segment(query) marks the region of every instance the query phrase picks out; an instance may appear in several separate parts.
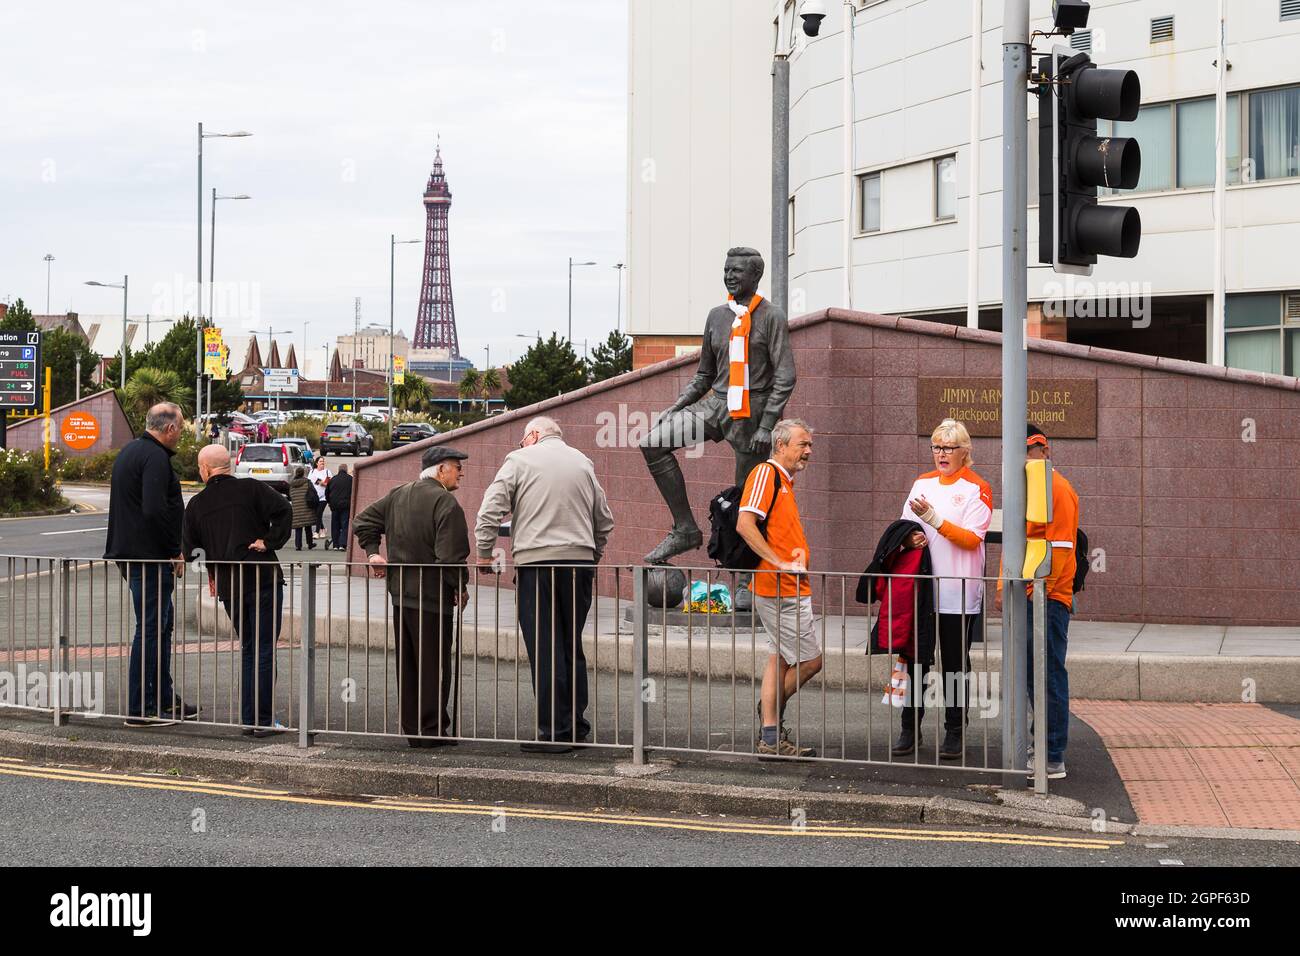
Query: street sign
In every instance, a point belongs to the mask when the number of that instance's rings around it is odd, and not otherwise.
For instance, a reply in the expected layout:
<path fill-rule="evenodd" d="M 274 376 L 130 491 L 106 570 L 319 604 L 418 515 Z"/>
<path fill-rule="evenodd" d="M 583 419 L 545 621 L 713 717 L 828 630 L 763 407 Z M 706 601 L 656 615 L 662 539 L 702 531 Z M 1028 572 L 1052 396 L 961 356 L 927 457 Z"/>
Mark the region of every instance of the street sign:
<path fill-rule="evenodd" d="M 38 387 L 41 365 L 41 331 L 0 333 L 0 409 L 34 409 L 39 405 L 41 392 Z"/>
<path fill-rule="evenodd" d="M 297 393 L 299 389 L 299 369 L 261 368 L 266 392 L 284 392 Z"/>

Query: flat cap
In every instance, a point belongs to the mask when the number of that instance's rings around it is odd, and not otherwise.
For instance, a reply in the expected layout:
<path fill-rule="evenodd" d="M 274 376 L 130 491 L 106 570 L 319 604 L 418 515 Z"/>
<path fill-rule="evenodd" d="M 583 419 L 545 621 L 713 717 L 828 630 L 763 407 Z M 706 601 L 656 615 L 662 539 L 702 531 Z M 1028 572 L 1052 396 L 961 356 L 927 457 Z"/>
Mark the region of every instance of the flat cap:
<path fill-rule="evenodd" d="M 467 460 L 469 455 L 455 448 L 445 445 L 435 445 L 424 452 L 421 459 L 421 468 L 428 468 L 450 459 L 461 460 Z"/>

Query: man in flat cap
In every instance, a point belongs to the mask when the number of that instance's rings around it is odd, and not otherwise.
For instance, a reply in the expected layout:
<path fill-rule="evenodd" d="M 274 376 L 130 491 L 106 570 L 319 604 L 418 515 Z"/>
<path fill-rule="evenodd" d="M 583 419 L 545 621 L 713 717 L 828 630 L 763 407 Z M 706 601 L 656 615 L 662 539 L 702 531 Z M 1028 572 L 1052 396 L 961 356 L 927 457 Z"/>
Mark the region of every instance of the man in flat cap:
<path fill-rule="evenodd" d="M 527 423 L 519 449 L 511 452 L 485 492 L 474 529 L 481 572 L 500 571 L 500 562 L 494 560 L 494 548 L 502 519 L 511 514 L 511 549 L 516 571 L 516 599 L 519 622 L 529 657 L 537 701 L 535 739 L 520 746 L 527 752 L 562 753 L 590 740 L 591 724 L 587 721 L 588 685 L 582 634 L 592 602 L 595 571 L 615 522 L 588 456 L 565 443 L 560 426 L 551 418 L 539 415 Z"/>
<path fill-rule="evenodd" d="M 466 563 L 469 553 L 467 518 L 453 493 L 459 486 L 468 454 L 444 445 L 435 445 L 422 455 L 419 479 L 396 488 L 361 512 L 355 520 L 354 535 L 367 554 L 374 576 L 387 578 L 387 589 L 393 603 L 400 713 L 399 730 L 414 748 L 453 745 L 456 726 L 450 715 L 452 708 L 452 659 L 454 611 L 466 605 Z M 379 554 L 381 540 L 386 546 L 387 558 Z"/>

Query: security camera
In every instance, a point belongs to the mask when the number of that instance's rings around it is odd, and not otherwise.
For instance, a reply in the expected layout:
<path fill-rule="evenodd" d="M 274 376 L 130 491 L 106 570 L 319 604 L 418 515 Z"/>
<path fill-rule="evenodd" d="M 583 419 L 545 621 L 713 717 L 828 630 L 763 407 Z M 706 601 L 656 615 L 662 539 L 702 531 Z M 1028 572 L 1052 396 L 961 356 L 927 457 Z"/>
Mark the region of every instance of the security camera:
<path fill-rule="evenodd" d="M 800 15 L 803 21 L 803 31 L 809 38 L 818 36 L 821 23 L 826 14 L 825 4 L 819 0 L 805 0 L 800 9 Z"/>
<path fill-rule="evenodd" d="M 1053 20 L 1056 30 L 1065 35 L 1070 35 L 1077 29 L 1085 28 L 1089 19 L 1090 6 L 1087 0 L 1053 0 Z"/>

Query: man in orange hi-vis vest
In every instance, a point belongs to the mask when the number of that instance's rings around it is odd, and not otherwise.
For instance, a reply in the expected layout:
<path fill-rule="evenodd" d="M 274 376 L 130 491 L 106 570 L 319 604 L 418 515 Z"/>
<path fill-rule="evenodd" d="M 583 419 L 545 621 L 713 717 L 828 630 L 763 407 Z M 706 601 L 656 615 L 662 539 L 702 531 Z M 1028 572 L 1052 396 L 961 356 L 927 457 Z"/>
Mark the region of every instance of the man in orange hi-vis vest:
<path fill-rule="evenodd" d="M 1051 569 L 1045 578 L 1045 607 L 1047 719 L 1047 779 L 1060 779 L 1066 776 L 1064 755 L 1068 739 L 1069 707 L 1069 689 L 1066 662 L 1069 623 L 1073 608 L 1073 589 L 1077 561 L 1087 561 L 1088 555 L 1076 554 L 1080 509 L 1078 495 L 1061 472 L 1053 469 L 1051 494 L 1052 506 L 1050 524 L 1027 523 L 1027 538 L 1047 540 L 1052 556 Z M 1046 434 L 1030 423 L 1027 427 L 1026 458 L 1031 459 L 1051 459 L 1051 453 Z M 1028 686 L 1029 701 L 1033 701 L 1033 640 L 1029 641 Z M 1033 627 L 1032 600 L 1025 596 L 1026 619 Z M 999 578 L 995 608 L 1000 610 L 1002 605 L 1002 582 Z M 1032 775 L 1035 756 L 1030 759 L 1028 770 Z M 1026 590 L 1032 594 L 1032 584 Z"/>
<path fill-rule="evenodd" d="M 709 311 L 696 375 L 640 443 L 649 470 L 671 511 L 674 525 L 663 541 L 644 558 L 648 564 L 662 564 L 677 555 L 701 546 L 704 537 L 692 514 L 684 477 L 674 451 L 707 442 L 728 441 L 736 456 L 735 483 L 741 486 L 755 466 L 767 459 L 772 446 L 772 430 L 782 416 L 797 379 L 785 313 L 757 291 L 764 270 L 764 261 L 756 250 L 742 246 L 728 250 L 723 273 L 729 300 Z"/>

